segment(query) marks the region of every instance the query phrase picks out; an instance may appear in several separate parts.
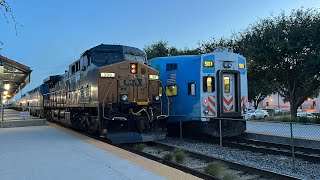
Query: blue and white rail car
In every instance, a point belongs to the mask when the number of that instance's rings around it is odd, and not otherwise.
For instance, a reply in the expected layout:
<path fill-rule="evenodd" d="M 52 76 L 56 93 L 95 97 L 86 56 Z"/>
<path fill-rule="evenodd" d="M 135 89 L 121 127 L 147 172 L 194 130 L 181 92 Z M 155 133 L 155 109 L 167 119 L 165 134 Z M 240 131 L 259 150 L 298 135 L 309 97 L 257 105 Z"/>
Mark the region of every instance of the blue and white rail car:
<path fill-rule="evenodd" d="M 242 56 L 232 52 L 229 48 L 224 48 L 207 54 L 180 56 L 176 56 L 156 58 L 149 60 L 151 66 L 159 71 L 159 75 L 165 89 L 165 93 L 169 98 L 170 105 L 168 109 L 170 116 L 168 120 L 168 128 L 169 132 L 178 132 L 180 119 L 183 123 L 183 132 L 193 132 L 203 134 L 209 134 L 213 136 L 219 136 L 219 118 L 223 118 L 222 122 L 223 136 L 233 136 L 238 135 L 245 131 L 246 127 L 246 122 L 241 120 L 247 120 L 247 116 L 246 112 L 248 105 L 247 101 L 248 95 L 246 59 Z M 162 98 L 163 104 L 167 104 L 167 98 Z M 229 119 L 242 119 L 240 120 L 231 120 Z"/>

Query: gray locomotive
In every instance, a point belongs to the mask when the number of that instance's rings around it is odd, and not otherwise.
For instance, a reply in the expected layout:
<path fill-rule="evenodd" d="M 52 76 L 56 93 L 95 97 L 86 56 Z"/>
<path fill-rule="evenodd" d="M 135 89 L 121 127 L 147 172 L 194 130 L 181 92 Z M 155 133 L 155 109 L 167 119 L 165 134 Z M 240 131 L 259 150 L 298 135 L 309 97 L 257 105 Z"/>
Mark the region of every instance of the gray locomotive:
<path fill-rule="evenodd" d="M 41 86 L 48 89 L 48 93 L 44 90 L 40 92 L 36 90 L 32 91 L 42 95 L 38 100 L 25 98 L 28 97 L 34 97 L 31 90 L 28 96 L 24 95 L 24 100 L 32 113 L 36 106 L 29 106 L 31 101 L 42 101 L 38 106 L 38 114 L 48 120 L 58 122 L 64 125 L 108 138 L 114 143 L 127 143 L 151 141 L 165 138 L 166 134 L 166 125 L 167 115 L 163 114 L 161 98 L 159 92 L 162 88 L 159 80 L 158 71 L 146 65 L 146 54 L 137 48 L 119 45 L 111 45 L 101 44 L 86 51 L 81 55 L 79 59 L 72 63 L 64 74 L 51 76 L 45 79 Z M 22 102 L 16 104 L 22 105 Z"/>

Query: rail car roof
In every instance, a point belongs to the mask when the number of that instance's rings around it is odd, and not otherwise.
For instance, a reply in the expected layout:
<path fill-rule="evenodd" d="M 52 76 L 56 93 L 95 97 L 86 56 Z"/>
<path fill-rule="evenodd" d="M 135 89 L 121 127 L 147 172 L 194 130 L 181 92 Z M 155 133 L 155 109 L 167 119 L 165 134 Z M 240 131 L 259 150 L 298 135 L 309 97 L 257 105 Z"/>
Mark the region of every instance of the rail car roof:
<path fill-rule="evenodd" d="M 47 84 L 51 82 L 55 82 L 60 80 L 61 79 L 61 75 L 52 75 L 54 76 L 50 76 L 43 80 L 44 81 L 42 82 Z"/>
<path fill-rule="evenodd" d="M 101 44 L 99 45 L 94 47 L 87 50 L 83 53 L 81 54 L 83 55 L 87 54 L 91 51 L 99 50 L 100 49 L 114 51 L 121 51 L 126 54 L 129 53 L 133 53 L 133 54 L 142 56 L 142 55 L 146 56 L 146 53 L 138 48 L 134 47 L 127 46 L 123 45 L 115 45 L 105 44 Z"/>
<path fill-rule="evenodd" d="M 162 57 L 158 57 L 148 60 L 151 62 L 155 61 L 164 62 L 168 62 L 172 61 L 177 62 L 182 61 L 180 62 L 185 61 L 190 61 L 195 60 L 201 58 L 201 55 L 183 55 L 179 56 L 174 56 Z"/>

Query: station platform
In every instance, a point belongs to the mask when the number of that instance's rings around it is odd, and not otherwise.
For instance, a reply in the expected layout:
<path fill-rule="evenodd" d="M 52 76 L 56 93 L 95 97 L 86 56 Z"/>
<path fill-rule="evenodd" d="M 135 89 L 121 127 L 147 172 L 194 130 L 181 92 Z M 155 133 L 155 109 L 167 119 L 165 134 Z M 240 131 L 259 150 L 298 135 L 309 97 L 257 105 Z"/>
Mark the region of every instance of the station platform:
<path fill-rule="evenodd" d="M 48 126 L 18 127 L 16 128 L 0 128 L 0 180 L 16 180 L 25 179 L 40 180 L 73 179 L 82 180 L 93 179 L 97 180 L 116 179 L 138 179 L 136 180 L 147 179 L 157 180 L 164 179 L 178 179 L 176 180 L 200 179 L 191 175 L 135 154 L 91 138 L 54 124 L 49 123 Z"/>
<path fill-rule="evenodd" d="M 44 119 L 40 119 L 39 117 L 35 117 L 27 115 L 29 113 L 27 112 L 22 112 L 22 113 L 13 109 L 4 109 L 3 120 L 2 122 L 0 119 L 0 127 L 5 128 L 17 127 L 36 126 L 42 126 L 46 125 L 46 120 Z M 1 118 L 1 113 L 0 116 Z"/>
<path fill-rule="evenodd" d="M 290 123 L 286 122 L 277 122 L 255 121 L 247 121 L 246 126 L 247 124 L 247 129 L 243 135 L 243 138 L 249 139 L 253 139 L 263 141 L 274 143 L 291 145 L 292 144 Z M 320 149 L 320 124 L 312 124 L 292 123 L 292 136 L 294 140 L 293 142 L 295 146 L 311 148 Z"/>
<path fill-rule="evenodd" d="M 291 132 L 290 125 L 288 122 L 273 122 L 253 121 L 247 121 L 247 128 L 246 132 L 249 133 L 256 133 L 268 135 L 273 135 L 278 136 L 289 137 L 291 136 Z M 294 138 L 300 139 L 304 139 L 320 141 L 320 125 L 316 124 L 310 124 L 292 123 L 292 134 Z"/>

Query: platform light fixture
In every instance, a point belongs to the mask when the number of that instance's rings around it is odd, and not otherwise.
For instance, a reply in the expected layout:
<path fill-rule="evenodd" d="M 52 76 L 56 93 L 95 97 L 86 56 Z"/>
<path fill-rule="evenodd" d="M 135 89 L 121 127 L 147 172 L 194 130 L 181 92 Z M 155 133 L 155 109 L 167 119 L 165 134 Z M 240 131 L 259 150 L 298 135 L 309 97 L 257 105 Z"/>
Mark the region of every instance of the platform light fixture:
<path fill-rule="evenodd" d="M 10 84 L 5 84 L 4 87 L 5 90 L 9 90 L 10 88 Z"/>

